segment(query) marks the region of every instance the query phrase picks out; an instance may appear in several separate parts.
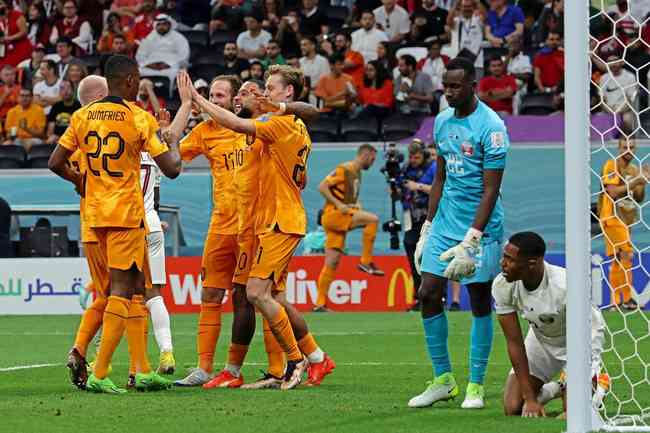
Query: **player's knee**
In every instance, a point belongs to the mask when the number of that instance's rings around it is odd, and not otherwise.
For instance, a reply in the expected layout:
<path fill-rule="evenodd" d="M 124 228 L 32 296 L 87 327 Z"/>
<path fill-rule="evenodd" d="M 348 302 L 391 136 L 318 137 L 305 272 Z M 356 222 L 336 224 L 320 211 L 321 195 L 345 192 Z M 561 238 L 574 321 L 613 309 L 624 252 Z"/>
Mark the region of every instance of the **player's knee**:
<path fill-rule="evenodd" d="M 147 301 L 156 297 L 161 296 L 160 287 L 160 285 L 151 285 L 153 286 L 149 288 L 145 288 L 145 300 Z"/>
<path fill-rule="evenodd" d="M 379 222 L 379 218 L 376 214 L 370 213 L 368 213 L 367 220 L 367 224 L 378 224 Z"/>
<path fill-rule="evenodd" d="M 521 415 L 522 405 L 520 401 L 513 399 L 504 399 L 504 415 L 509 416 L 517 416 Z"/>
<path fill-rule="evenodd" d="M 250 303 L 254 305 L 258 305 L 264 301 L 269 295 L 265 289 L 264 285 L 257 283 L 253 281 L 249 281 L 249 282 L 246 288 L 246 295 L 247 299 Z"/>
<path fill-rule="evenodd" d="M 420 288 L 418 292 L 418 298 L 422 304 L 428 307 L 433 308 L 438 308 L 442 312 L 443 299 L 443 295 L 442 290 L 432 285 L 423 283 Z"/>
<path fill-rule="evenodd" d="M 223 289 L 212 288 L 208 287 L 204 287 L 202 290 L 202 294 L 201 298 L 202 302 L 211 303 L 215 303 L 220 304 L 222 301 L 225 294 L 225 290 Z"/>
<path fill-rule="evenodd" d="M 332 268 L 337 268 L 340 262 L 342 254 L 339 250 L 331 249 L 327 251 L 326 259 L 326 263 L 327 267 Z"/>
<path fill-rule="evenodd" d="M 245 286 L 237 285 L 232 293 L 233 305 L 234 309 L 239 310 L 245 310 L 253 308 L 247 298 L 246 290 Z"/>
<path fill-rule="evenodd" d="M 489 284 L 481 284 L 477 285 L 468 285 L 468 292 L 470 297 L 471 309 L 474 317 L 483 317 L 491 314 L 492 308 L 492 299 Z"/>

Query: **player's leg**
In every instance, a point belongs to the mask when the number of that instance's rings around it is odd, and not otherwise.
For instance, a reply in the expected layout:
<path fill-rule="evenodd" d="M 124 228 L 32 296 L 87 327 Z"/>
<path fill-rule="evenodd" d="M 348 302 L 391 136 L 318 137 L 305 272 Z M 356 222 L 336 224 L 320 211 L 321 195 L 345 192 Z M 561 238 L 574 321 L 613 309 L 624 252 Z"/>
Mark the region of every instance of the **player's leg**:
<path fill-rule="evenodd" d="M 358 266 L 359 269 L 372 275 L 382 276 L 385 273 L 372 262 L 372 256 L 379 220 L 378 216 L 372 213 L 360 210 L 353 213 L 352 219 L 351 228 L 363 227 L 362 240 L 362 253 L 360 263 Z"/>
<path fill-rule="evenodd" d="M 139 272 L 136 286 L 129 310 L 126 326 L 126 335 L 130 360 L 129 375 L 127 387 L 136 387 L 136 376 L 139 374 L 147 375 L 151 373 L 151 367 L 148 358 L 147 350 L 148 338 L 148 321 L 146 309 L 144 303 L 144 297 L 147 286 L 151 288 L 151 281 L 147 261 L 145 261 L 145 265 L 143 271 Z"/>
<path fill-rule="evenodd" d="M 157 371 L 162 374 L 173 374 L 175 367 L 175 362 L 173 354 L 173 348 L 171 332 L 170 317 L 160 291 L 166 284 L 164 235 L 162 231 L 149 233 L 147 236 L 147 242 L 152 286 L 146 290 L 145 297 L 145 304 L 150 315 L 154 334 L 160 353 L 160 361 Z"/>
<path fill-rule="evenodd" d="M 461 286 L 459 282 L 455 281 L 450 282 L 452 294 L 452 300 L 451 304 L 449 308 L 450 311 L 460 311 L 460 298 Z"/>
<path fill-rule="evenodd" d="M 421 284 L 421 277 L 415 265 L 414 256 L 421 229 L 421 224 L 417 224 L 410 230 L 405 232 L 403 242 L 411 273 L 413 280 L 413 287 L 419 288 Z M 420 309 L 419 301 L 416 293 L 416 299 L 413 305 L 409 307 L 409 311 L 416 311 Z"/>
<path fill-rule="evenodd" d="M 520 386 L 516 376 L 514 372 L 510 372 L 506 380 L 504 387 L 503 404 L 505 416 L 520 416 L 522 410 L 524 401 Z M 536 377 L 531 375 L 530 377 L 530 381 L 533 387 L 534 392 L 539 395 L 543 388 L 544 383 Z M 543 404 L 538 398 L 538 401 Z"/>
<path fill-rule="evenodd" d="M 606 248 L 606 254 L 612 258 L 612 262 L 609 274 L 609 280 L 612 305 L 618 305 L 622 307 L 631 297 L 631 288 L 633 284 L 631 267 L 632 269 L 633 249 L 630 240 L 628 227 L 616 225 L 609 225 L 604 227 L 604 231 Z"/>
<path fill-rule="evenodd" d="M 318 298 L 315 306 L 313 312 L 326 312 L 330 311 L 327 307 L 328 292 L 331 284 L 334 280 L 337 267 L 339 265 L 345 240 L 345 232 L 333 232 L 329 231 L 326 235 L 327 237 L 324 261 L 324 265 L 320 273 L 318 280 Z"/>

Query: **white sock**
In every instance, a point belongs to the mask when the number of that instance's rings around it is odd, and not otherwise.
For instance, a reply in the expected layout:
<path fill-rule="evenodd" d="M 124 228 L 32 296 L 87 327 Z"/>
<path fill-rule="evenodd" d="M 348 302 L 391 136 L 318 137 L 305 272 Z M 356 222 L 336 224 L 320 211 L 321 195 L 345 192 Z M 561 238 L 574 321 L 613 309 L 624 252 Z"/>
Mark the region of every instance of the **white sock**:
<path fill-rule="evenodd" d="M 225 367 L 225 370 L 231 373 L 233 376 L 238 378 L 240 376 L 240 372 L 241 366 L 239 366 L 227 363 Z"/>
<path fill-rule="evenodd" d="M 318 347 L 315 351 L 310 354 L 307 355 L 308 359 L 310 363 L 318 363 L 323 362 L 324 358 L 324 352 Z"/>
<path fill-rule="evenodd" d="M 173 351 L 170 324 L 170 317 L 163 300 L 162 296 L 157 296 L 147 301 L 146 306 L 149 311 L 151 317 L 155 338 L 161 352 L 169 352 Z"/>
<path fill-rule="evenodd" d="M 555 381 L 551 381 L 551 382 L 544 384 L 539 393 L 537 398 L 539 403 L 543 405 L 556 398 L 561 395 L 561 387 L 559 383 Z"/>

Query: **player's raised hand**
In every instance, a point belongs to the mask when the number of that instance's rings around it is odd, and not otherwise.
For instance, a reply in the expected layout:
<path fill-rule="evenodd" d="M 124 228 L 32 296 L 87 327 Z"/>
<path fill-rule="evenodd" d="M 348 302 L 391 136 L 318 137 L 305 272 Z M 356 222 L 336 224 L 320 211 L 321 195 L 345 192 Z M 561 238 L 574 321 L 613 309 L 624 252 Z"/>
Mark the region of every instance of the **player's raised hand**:
<path fill-rule="evenodd" d="M 192 90 L 195 90 L 192 85 L 191 80 L 189 76 L 185 70 L 181 70 L 177 75 L 177 86 L 180 98 L 182 103 L 188 103 L 192 102 L 193 94 Z"/>
<path fill-rule="evenodd" d="M 170 126 L 171 122 L 171 115 L 169 111 L 163 108 L 161 108 L 157 114 L 156 117 L 161 128 L 166 128 Z"/>
<path fill-rule="evenodd" d="M 430 231 L 431 225 L 430 221 L 426 220 L 423 225 L 421 229 L 420 235 L 417 242 L 415 251 L 414 256 L 414 261 L 417 272 L 421 275 L 421 262 L 425 243 Z"/>
<path fill-rule="evenodd" d="M 544 406 L 539 403 L 536 399 L 532 399 L 534 400 L 529 400 L 525 401 L 522 410 L 522 417 L 526 418 L 530 418 L 547 417 L 544 410 Z"/>

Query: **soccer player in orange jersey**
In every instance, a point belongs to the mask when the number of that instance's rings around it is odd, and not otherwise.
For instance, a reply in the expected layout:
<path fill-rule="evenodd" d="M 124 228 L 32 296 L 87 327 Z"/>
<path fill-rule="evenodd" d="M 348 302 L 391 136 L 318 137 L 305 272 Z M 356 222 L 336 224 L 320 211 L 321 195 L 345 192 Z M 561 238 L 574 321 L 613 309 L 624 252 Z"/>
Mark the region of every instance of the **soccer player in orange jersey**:
<path fill-rule="evenodd" d="M 146 261 L 144 206 L 139 179 L 141 151 L 148 151 L 166 176 L 174 178 L 180 173 L 180 158 L 176 145 L 172 144 L 171 149 L 158 138 L 158 125 L 155 119 L 131 102 L 136 97 L 140 80 L 137 63 L 126 56 L 113 56 L 106 62 L 105 71 L 110 95 L 81 109 L 72 116 L 69 128 L 61 138 L 49 161 L 50 169 L 64 179 L 70 181 L 85 198 L 84 209 L 86 219 L 106 255 L 110 276 L 110 295 L 104 312 L 102 330 L 103 336 L 93 374 L 87 379 L 86 390 L 104 393 L 125 393 L 107 377 L 110 360 L 129 322 L 135 322 L 146 327 L 144 303 L 133 298 L 139 276 L 144 269 Z M 152 390 L 168 388 L 172 383 L 152 372 L 145 355 L 144 339 L 134 340 L 129 350 L 136 361 L 136 388 Z M 81 149 L 87 164 L 85 173 L 81 174 L 69 168 L 67 161 L 76 149 Z"/>
<path fill-rule="evenodd" d="M 304 123 L 294 115 L 285 115 L 286 103 L 294 100 L 302 91 L 304 77 L 300 70 L 285 66 L 274 65 L 269 68 L 265 95 L 280 107 L 277 113 L 264 115 L 256 119 L 244 119 L 211 103 L 194 90 L 193 97 L 195 102 L 220 125 L 249 136 L 249 141 L 260 140 L 263 154 L 259 172 L 260 191 L 258 196 L 260 201 L 256 215 L 260 220 L 261 231 L 256 234 L 258 245 L 254 254 L 246 288 L 247 298 L 262 314 L 268 321 L 272 332 L 287 355 L 287 365 L 281 389 L 292 389 L 301 383 L 303 374 L 309 365 L 300 350 L 286 311 L 278 300 L 282 295 L 277 291 L 283 289 L 279 284 L 287 271 L 289 262 L 306 230 L 306 216 L 300 193 L 305 186 L 308 155 L 311 150 L 311 140 Z"/>

